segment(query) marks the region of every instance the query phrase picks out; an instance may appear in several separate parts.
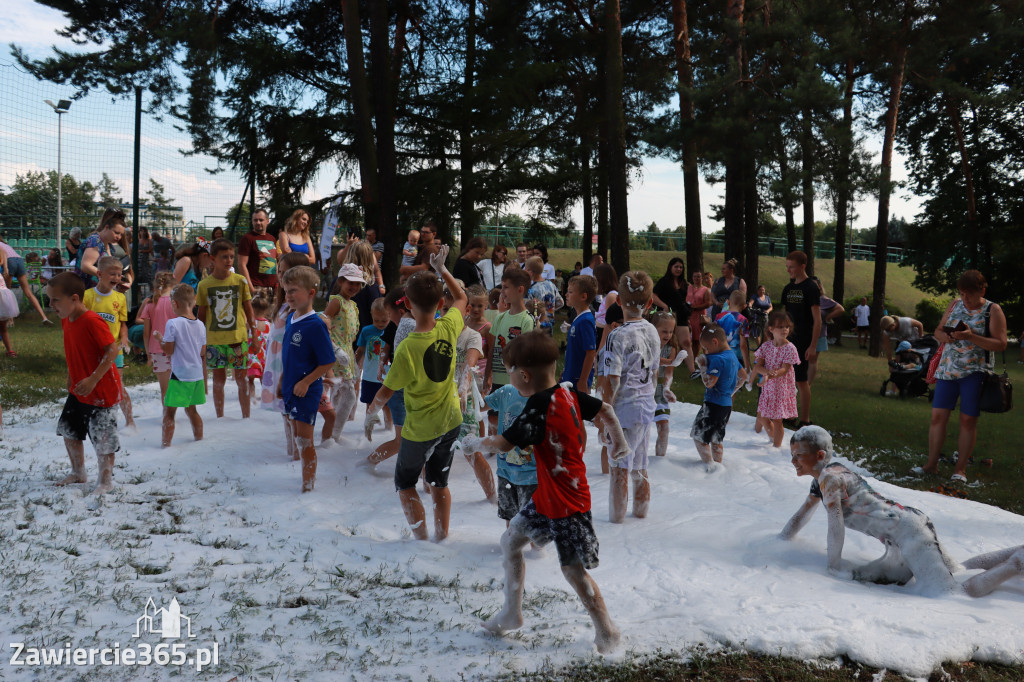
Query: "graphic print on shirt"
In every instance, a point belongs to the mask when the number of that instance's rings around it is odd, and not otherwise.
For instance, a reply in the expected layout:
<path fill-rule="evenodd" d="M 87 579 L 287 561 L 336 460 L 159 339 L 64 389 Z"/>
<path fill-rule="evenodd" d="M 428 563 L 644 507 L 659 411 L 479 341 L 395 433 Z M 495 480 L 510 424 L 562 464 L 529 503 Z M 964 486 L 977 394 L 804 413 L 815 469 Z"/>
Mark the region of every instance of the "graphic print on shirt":
<path fill-rule="evenodd" d="M 493 364 L 503 363 L 503 351 L 507 344 L 522 334 L 522 328 L 518 326 L 514 327 L 509 327 L 507 331 L 507 338 L 504 336 L 497 336 L 496 341 L 493 359 Z"/>
<path fill-rule="evenodd" d="M 238 286 L 211 286 L 208 291 L 212 312 L 209 329 L 213 331 L 234 331 L 237 327 Z"/>
<path fill-rule="evenodd" d="M 277 253 L 276 242 L 272 240 L 255 239 L 255 243 L 259 254 L 259 259 L 258 270 L 259 274 L 272 275 L 276 274 L 277 270 Z"/>
<path fill-rule="evenodd" d="M 444 339 L 438 339 L 424 351 L 423 359 L 425 372 L 430 380 L 437 384 L 446 380 L 451 369 L 454 356 L 454 349 L 451 343 Z"/>

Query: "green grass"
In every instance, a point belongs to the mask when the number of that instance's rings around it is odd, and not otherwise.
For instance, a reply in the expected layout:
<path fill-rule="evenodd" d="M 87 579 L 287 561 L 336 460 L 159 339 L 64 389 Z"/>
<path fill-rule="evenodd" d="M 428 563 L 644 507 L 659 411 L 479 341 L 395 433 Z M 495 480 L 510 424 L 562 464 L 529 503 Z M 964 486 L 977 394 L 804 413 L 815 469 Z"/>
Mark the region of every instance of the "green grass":
<path fill-rule="evenodd" d="M 913 316 L 917 302 L 929 295 L 913 286 L 914 272 L 911 268 L 889 263 L 887 271 L 887 297 L 896 311 Z M 846 266 L 845 297 L 860 296 L 871 296 L 872 288 L 874 263 L 867 261 L 847 261 Z M 784 258 L 761 256 L 758 263 L 762 283 L 774 301 L 778 297 L 789 278 L 786 272 Z M 630 255 L 631 268 L 646 271 L 656 280 L 664 274 L 669 260 L 675 256 L 685 257 L 683 253 L 652 251 L 633 251 Z M 549 254 L 551 262 L 559 269 L 568 272 L 572 270 L 575 262 L 581 258 L 580 251 L 565 249 L 552 249 Z M 821 259 L 816 261 L 816 273 L 824 285 L 827 292 L 831 292 L 834 274 L 834 261 Z M 720 253 L 709 253 L 704 255 L 705 268 L 719 276 L 724 256 Z"/>

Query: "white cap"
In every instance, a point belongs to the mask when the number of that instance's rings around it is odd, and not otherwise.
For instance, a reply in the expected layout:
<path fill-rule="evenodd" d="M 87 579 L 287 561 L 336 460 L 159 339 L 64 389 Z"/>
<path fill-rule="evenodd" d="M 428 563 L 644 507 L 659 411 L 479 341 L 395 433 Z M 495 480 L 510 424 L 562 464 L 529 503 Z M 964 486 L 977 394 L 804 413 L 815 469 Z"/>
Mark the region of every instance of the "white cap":
<path fill-rule="evenodd" d="M 347 263 L 342 266 L 338 274 L 339 279 L 344 279 L 350 281 L 364 283 L 365 285 L 365 280 L 362 269 L 357 265 L 353 263 Z"/>

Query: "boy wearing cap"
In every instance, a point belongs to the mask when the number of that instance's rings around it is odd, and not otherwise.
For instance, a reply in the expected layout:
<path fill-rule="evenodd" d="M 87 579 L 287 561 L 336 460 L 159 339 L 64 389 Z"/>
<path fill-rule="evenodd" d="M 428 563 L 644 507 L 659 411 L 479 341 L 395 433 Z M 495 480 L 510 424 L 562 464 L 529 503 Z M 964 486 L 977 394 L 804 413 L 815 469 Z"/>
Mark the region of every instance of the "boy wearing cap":
<path fill-rule="evenodd" d="M 358 394 L 357 387 L 358 377 L 355 371 L 354 363 L 349 359 L 360 330 L 359 316 L 356 304 L 352 299 L 367 283 L 362 268 L 352 263 L 347 263 L 340 268 L 338 280 L 338 293 L 330 296 L 328 305 L 324 312 L 329 321 L 330 337 L 336 351 L 343 351 L 344 355 L 338 358 L 334 367 L 335 382 L 331 394 L 331 400 L 336 416 L 332 437 L 335 441 L 339 441 L 341 433 L 356 404 Z"/>
<path fill-rule="evenodd" d="M 251 295 L 246 277 L 231 271 L 235 257 L 235 245 L 229 240 L 221 238 L 214 241 L 210 246 L 212 273 L 197 284 L 197 318 L 204 321 L 207 327 L 206 366 L 212 371 L 214 405 L 217 418 L 224 416 L 224 390 L 227 369 L 231 369 L 238 389 L 238 398 L 243 419 L 249 418 L 251 405 L 247 378 L 248 360 L 248 339 L 254 331 L 255 316 L 251 303 Z"/>

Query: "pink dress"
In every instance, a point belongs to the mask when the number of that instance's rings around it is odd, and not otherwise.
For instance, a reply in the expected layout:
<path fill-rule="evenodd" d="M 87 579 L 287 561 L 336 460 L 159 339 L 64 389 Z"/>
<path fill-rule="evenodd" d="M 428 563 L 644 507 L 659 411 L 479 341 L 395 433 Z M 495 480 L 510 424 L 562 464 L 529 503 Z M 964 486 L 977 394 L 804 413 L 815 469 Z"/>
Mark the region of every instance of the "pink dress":
<path fill-rule="evenodd" d="M 791 367 L 787 373 L 778 377 L 766 380 L 762 388 L 758 406 L 758 413 L 764 418 L 776 420 L 798 417 L 797 396 L 794 371 Z M 796 347 L 790 341 L 780 347 L 771 342 L 761 344 L 755 353 L 755 358 L 764 362 L 765 369 L 769 371 L 777 370 L 786 364 L 797 365 L 800 361 Z"/>

